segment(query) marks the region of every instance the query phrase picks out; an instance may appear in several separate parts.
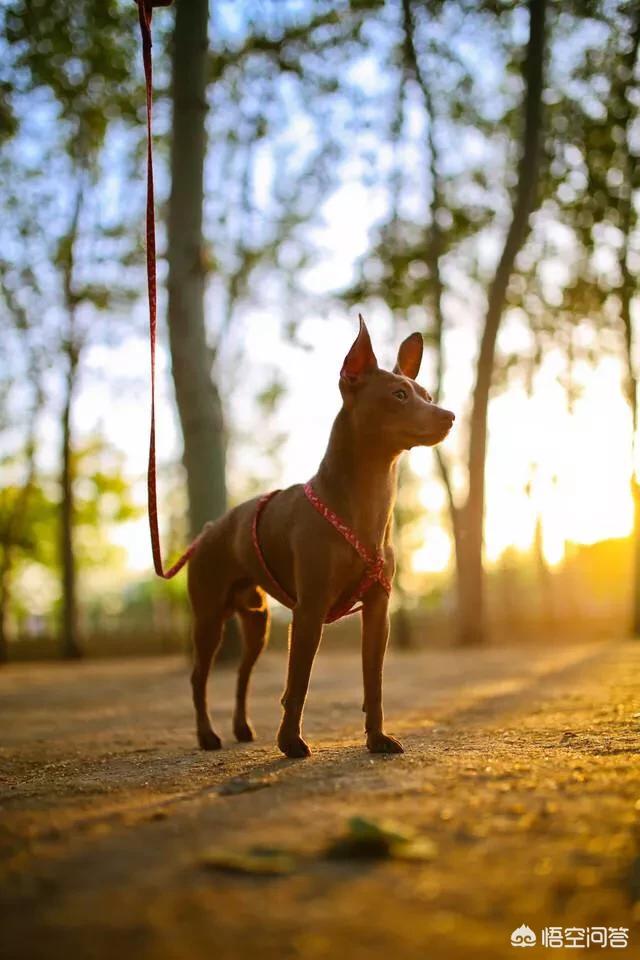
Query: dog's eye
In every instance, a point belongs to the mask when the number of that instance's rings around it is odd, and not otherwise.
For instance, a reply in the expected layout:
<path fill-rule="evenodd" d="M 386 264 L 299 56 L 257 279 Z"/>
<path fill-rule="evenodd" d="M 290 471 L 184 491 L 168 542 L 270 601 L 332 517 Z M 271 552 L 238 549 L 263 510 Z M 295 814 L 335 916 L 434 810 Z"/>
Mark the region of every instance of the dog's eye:
<path fill-rule="evenodd" d="M 398 389 L 393 392 L 393 396 L 397 399 L 404 402 L 408 399 L 408 394 L 406 390 L 402 389 Z"/>

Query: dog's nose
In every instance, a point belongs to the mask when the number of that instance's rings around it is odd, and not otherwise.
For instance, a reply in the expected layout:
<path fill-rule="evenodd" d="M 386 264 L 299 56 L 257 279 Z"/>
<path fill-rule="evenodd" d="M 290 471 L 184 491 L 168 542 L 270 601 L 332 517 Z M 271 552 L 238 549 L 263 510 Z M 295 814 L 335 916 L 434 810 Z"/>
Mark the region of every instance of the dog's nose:
<path fill-rule="evenodd" d="M 441 409 L 441 413 L 444 419 L 448 420 L 452 424 L 455 420 L 455 414 L 450 411 L 445 409 Z"/>

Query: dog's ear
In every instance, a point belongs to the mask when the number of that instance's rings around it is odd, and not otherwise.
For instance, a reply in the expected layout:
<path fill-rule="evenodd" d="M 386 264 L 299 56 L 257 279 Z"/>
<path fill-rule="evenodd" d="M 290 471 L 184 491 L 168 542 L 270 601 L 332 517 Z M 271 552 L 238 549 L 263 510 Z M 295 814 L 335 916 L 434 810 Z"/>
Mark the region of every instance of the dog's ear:
<path fill-rule="evenodd" d="M 373 351 L 370 336 L 361 314 L 359 314 L 359 320 L 360 326 L 358 335 L 344 360 L 340 375 L 341 380 L 349 384 L 355 384 L 364 374 L 378 369 L 377 360 Z"/>
<path fill-rule="evenodd" d="M 393 372 L 407 377 L 414 380 L 417 377 L 421 364 L 423 353 L 423 339 L 421 333 L 415 332 L 405 339 L 400 346 L 396 363 Z"/>

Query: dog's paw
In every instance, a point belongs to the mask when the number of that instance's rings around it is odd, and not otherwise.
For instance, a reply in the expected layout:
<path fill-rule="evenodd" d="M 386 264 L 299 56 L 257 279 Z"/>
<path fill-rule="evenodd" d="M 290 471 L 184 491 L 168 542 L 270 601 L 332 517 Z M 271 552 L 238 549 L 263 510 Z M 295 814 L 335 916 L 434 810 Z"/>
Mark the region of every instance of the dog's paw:
<path fill-rule="evenodd" d="M 367 735 L 367 747 L 370 752 L 374 753 L 397 754 L 404 753 L 404 749 L 398 740 L 381 732 L 376 733 L 371 733 Z"/>
<path fill-rule="evenodd" d="M 203 750 L 212 751 L 221 749 L 222 743 L 220 739 L 211 729 L 207 731 L 198 731 L 198 743 Z"/>
<path fill-rule="evenodd" d="M 255 732 L 250 723 L 247 721 L 238 722 L 234 721 L 233 729 L 236 740 L 243 743 L 251 742 L 255 740 Z"/>
<path fill-rule="evenodd" d="M 281 751 L 289 758 L 305 758 L 311 755 L 311 751 L 307 743 L 299 736 L 288 738 L 279 737 L 278 741 L 278 745 Z"/>

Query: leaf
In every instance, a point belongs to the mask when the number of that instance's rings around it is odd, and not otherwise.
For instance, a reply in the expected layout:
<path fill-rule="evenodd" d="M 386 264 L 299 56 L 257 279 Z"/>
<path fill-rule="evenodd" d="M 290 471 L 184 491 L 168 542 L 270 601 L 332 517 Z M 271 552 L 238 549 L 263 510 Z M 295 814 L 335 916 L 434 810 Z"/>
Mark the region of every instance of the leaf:
<path fill-rule="evenodd" d="M 390 843 L 399 843 L 406 842 L 414 836 L 415 832 L 412 828 L 408 828 L 387 820 L 377 821 L 358 816 L 350 818 L 348 825 L 351 835 L 360 839 L 366 840 L 383 838 Z"/>
<path fill-rule="evenodd" d="M 239 777 L 231 780 L 221 786 L 218 791 L 218 794 L 223 796 L 228 795 L 234 795 L 259 790 L 271 786 L 273 781 L 266 777 L 245 778 Z"/>
<path fill-rule="evenodd" d="M 403 844 L 398 844 L 393 850 L 391 855 L 394 859 L 409 860 L 420 862 L 427 862 L 435 859 L 437 852 L 437 848 L 434 842 L 428 838 L 424 837 L 420 837 Z"/>
<path fill-rule="evenodd" d="M 345 834 L 331 843 L 327 849 L 326 854 L 329 858 L 342 859 L 388 859 L 411 860 L 422 862 L 432 860 L 438 851 L 435 845 L 429 838 L 418 835 L 415 830 L 397 824 L 391 821 L 376 821 L 357 816 L 349 820 Z"/>
<path fill-rule="evenodd" d="M 288 851 L 277 848 L 259 847 L 253 847 L 245 852 L 215 848 L 205 853 L 201 861 L 203 866 L 228 872 L 267 876 L 288 874 L 294 871 L 296 867 L 296 860 Z"/>

